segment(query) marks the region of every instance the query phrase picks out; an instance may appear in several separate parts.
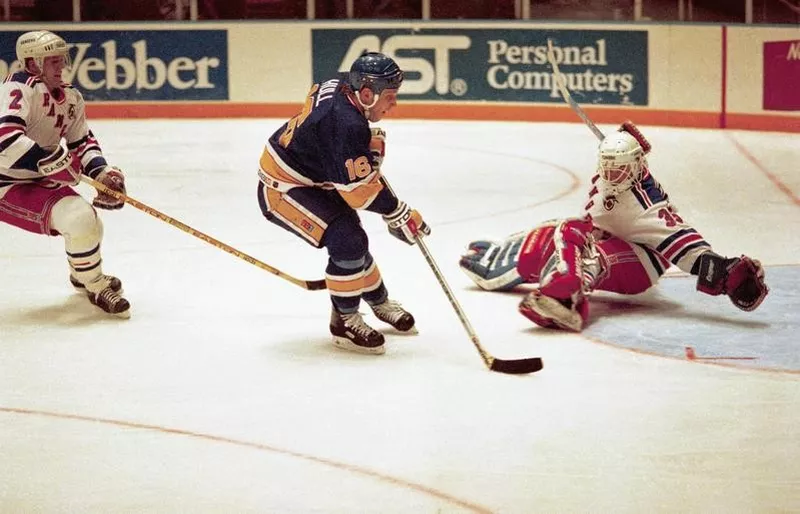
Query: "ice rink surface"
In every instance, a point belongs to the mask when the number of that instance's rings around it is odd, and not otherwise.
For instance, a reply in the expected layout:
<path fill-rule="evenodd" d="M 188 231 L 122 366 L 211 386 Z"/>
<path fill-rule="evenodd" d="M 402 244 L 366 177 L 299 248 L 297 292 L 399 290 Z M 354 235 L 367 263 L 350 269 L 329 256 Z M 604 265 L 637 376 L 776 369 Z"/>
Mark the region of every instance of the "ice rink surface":
<path fill-rule="evenodd" d="M 549 218 L 575 215 L 583 205 L 594 168 L 596 141 L 582 124 L 397 121 L 381 123 L 388 133 L 385 172 L 399 196 L 421 212 L 434 231 L 427 243 L 487 350 L 499 358 L 542 356 L 546 369 L 530 376 L 507 376 L 487 371 L 420 252 L 391 238 L 378 214 L 361 215 L 390 295 L 415 314 L 420 334 L 410 337 L 387 331 L 387 354 L 375 357 L 345 353 L 329 344 L 327 293 L 306 291 L 219 250 L 132 207 L 105 213 L 104 270 L 121 278 L 133 309 L 130 321 L 107 317 L 70 288 L 62 241 L 0 226 L 0 513 L 265 513 L 800 512 L 800 375 L 690 362 L 677 356 L 637 353 L 591 334 L 573 335 L 538 329 L 515 311 L 521 295 L 480 293 L 455 265 L 468 240 L 500 238 Z M 110 162 L 126 170 L 130 196 L 298 278 L 322 279 L 327 256 L 263 220 L 256 203 L 256 167 L 263 143 L 282 120 L 97 121 L 92 124 Z M 654 148 L 649 164 L 683 215 L 724 255 L 753 255 L 771 269 L 795 270 L 800 261 L 800 135 L 642 127 Z M 644 339 L 680 325 L 690 346 L 715 337 L 692 327 L 695 319 L 661 313 L 652 325 L 645 314 L 633 335 Z M 778 294 L 749 315 L 751 337 L 756 345 L 769 344 Z M 725 298 L 706 298 L 731 314 L 736 310 Z M 612 298 L 594 307 L 602 316 Z"/>

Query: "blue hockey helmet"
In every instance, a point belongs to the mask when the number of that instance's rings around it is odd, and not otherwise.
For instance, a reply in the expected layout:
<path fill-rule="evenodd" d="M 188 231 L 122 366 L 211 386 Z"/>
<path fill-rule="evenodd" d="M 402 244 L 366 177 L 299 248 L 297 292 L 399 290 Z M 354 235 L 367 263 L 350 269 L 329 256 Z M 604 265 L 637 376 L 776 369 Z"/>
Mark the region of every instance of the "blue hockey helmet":
<path fill-rule="evenodd" d="M 354 91 L 359 91 L 365 87 L 373 91 L 376 95 L 380 95 L 384 89 L 398 89 L 403 81 L 403 73 L 395 61 L 391 58 L 381 53 L 375 52 L 368 52 L 363 54 L 353 62 L 349 72 L 349 84 Z"/>

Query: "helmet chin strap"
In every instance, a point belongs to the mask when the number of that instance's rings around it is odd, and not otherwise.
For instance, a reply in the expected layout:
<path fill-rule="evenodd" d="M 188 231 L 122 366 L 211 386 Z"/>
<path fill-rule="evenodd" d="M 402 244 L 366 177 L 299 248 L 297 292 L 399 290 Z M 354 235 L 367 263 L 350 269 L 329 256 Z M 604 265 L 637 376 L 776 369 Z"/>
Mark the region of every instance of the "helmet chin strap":
<path fill-rule="evenodd" d="M 377 95 L 373 94 L 373 101 L 368 105 L 364 104 L 361 100 L 360 95 L 360 91 L 355 95 L 358 103 L 364 110 L 364 115 L 369 121 L 370 109 L 375 106 L 379 99 L 380 94 Z"/>

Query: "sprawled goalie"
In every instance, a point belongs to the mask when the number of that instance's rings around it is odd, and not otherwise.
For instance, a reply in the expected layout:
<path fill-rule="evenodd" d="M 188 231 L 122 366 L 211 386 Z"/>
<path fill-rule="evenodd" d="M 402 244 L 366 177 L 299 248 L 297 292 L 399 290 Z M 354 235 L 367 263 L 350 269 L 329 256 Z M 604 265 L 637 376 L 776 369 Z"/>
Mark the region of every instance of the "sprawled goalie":
<path fill-rule="evenodd" d="M 460 267 L 482 288 L 488 290 L 507 290 L 524 283 L 536 284 L 519 305 L 519 312 L 541 326 L 581 331 L 589 316 L 587 298 L 595 289 L 624 294 L 638 294 L 653 286 L 671 264 L 697 277 L 697 290 L 710 295 L 727 295 L 735 306 L 746 311 L 756 310 L 768 293 L 761 263 L 746 256 L 728 258 L 715 253 L 707 241 L 679 215 L 661 186 L 649 172 L 645 158 L 651 146 L 632 123 L 626 122 L 618 131 L 605 137 L 599 147 L 597 175 L 593 179 L 588 202 L 581 217 L 547 222 L 527 232 L 515 234 L 502 241 L 472 241 L 460 261 Z"/>

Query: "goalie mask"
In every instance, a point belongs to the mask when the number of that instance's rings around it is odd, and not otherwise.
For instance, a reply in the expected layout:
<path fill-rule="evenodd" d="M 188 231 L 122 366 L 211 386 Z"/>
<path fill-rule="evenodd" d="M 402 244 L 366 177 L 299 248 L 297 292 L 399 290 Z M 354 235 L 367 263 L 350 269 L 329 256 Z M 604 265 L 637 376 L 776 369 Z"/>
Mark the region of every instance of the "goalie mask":
<path fill-rule="evenodd" d="M 70 68 L 71 62 L 67 44 L 63 38 L 49 31 L 43 30 L 26 32 L 17 39 L 16 48 L 17 59 L 23 64 L 23 66 L 27 71 L 26 61 L 27 57 L 33 59 L 40 71 L 44 68 L 44 61 L 45 57 L 56 56 L 62 56 L 64 59 L 64 64 L 65 68 Z"/>
<path fill-rule="evenodd" d="M 618 131 L 610 134 L 603 139 L 599 146 L 598 163 L 597 171 L 604 186 L 604 190 L 608 195 L 615 196 L 631 188 L 635 181 L 640 179 L 643 167 L 646 163 L 643 149 L 635 137 L 626 131 Z"/>

